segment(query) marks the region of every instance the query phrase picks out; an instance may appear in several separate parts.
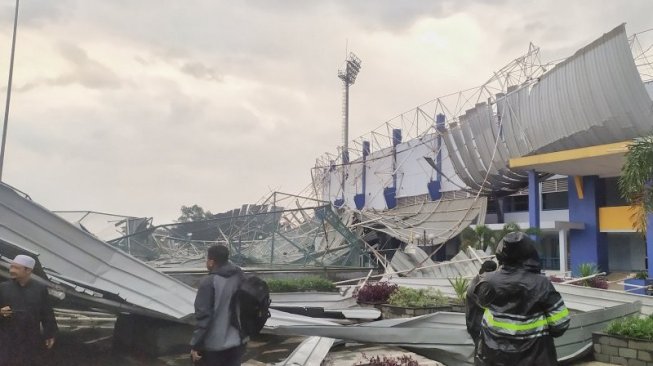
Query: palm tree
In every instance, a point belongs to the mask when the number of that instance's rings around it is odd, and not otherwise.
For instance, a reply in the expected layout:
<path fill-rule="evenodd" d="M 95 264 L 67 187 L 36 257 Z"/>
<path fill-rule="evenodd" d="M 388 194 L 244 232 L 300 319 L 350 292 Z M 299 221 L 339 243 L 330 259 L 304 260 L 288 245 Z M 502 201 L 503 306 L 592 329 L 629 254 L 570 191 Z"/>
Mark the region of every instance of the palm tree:
<path fill-rule="evenodd" d="M 499 243 L 508 233 L 516 231 L 521 231 L 529 235 L 537 236 L 541 236 L 541 230 L 537 228 L 529 228 L 523 231 L 517 223 L 506 223 L 501 230 L 493 230 L 484 225 L 478 225 L 473 229 L 470 227 L 465 228 L 461 233 L 461 249 L 471 247 L 475 249 L 485 251 L 489 247 L 494 254 Z"/>
<path fill-rule="evenodd" d="M 464 249 L 468 247 L 472 247 L 473 249 L 485 251 L 489 245 L 493 253 L 496 248 L 495 233 L 492 229 L 484 225 L 476 225 L 475 228 L 468 227 L 464 229 L 461 233 L 461 249 Z"/>
<path fill-rule="evenodd" d="M 653 135 L 637 138 L 629 145 L 628 150 L 625 155 L 625 162 L 619 180 L 619 189 L 622 197 L 626 199 L 634 212 L 633 219 L 635 220 L 638 231 L 642 232 L 646 231 L 647 219 L 647 214 L 653 212 Z"/>

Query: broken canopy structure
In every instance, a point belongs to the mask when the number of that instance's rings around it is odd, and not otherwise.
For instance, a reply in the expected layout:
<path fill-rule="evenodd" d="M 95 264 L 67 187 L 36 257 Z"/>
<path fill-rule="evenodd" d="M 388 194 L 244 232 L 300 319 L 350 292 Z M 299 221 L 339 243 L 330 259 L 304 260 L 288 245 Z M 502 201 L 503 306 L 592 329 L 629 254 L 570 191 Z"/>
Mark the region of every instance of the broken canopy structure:
<path fill-rule="evenodd" d="M 317 336 L 356 342 L 400 346 L 451 366 L 466 365 L 473 364 L 474 344 L 466 329 L 464 313 L 454 313 L 442 312 L 413 318 L 395 319 L 384 320 L 355 326 L 345 326 L 323 325 L 280 327 L 274 331 L 278 334 Z M 635 302 L 573 315 L 568 331 L 561 337 L 555 340 L 559 360 L 575 359 L 585 353 L 592 345 L 592 332 L 602 330 L 614 319 L 638 314 L 641 303 Z"/>
<path fill-rule="evenodd" d="M 193 313 L 194 289 L 164 274 L 82 230 L 34 202 L 7 185 L 0 183 L 0 240 L 37 254 L 46 271 L 66 282 L 75 283 L 82 287 L 91 287 L 117 295 L 126 302 L 160 314 L 162 318 L 183 319 Z"/>
<path fill-rule="evenodd" d="M 451 200 L 443 199 L 436 201 L 425 200 L 416 204 L 382 211 L 370 210 L 361 211 L 362 220 L 359 225 L 369 229 L 385 233 L 405 243 L 414 243 L 420 240 L 423 245 L 439 245 L 456 236 L 465 228 L 474 222 L 483 222 L 487 208 L 487 197 L 476 197 L 475 198 L 455 199 Z"/>
<path fill-rule="evenodd" d="M 509 86 L 505 91 L 490 97 L 490 103 L 481 102 L 458 117 L 452 115 L 443 137 L 456 173 L 468 187 L 476 191 L 489 192 L 513 191 L 520 186 L 514 183 L 527 180 L 524 172 L 509 170 L 509 159 L 541 153 L 619 142 L 650 133 L 653 116 L 652 102 L 638 70 L 631 51 L 624 23 L 580 50 L 548 71 L 530 78 L 520 85 Z"/>

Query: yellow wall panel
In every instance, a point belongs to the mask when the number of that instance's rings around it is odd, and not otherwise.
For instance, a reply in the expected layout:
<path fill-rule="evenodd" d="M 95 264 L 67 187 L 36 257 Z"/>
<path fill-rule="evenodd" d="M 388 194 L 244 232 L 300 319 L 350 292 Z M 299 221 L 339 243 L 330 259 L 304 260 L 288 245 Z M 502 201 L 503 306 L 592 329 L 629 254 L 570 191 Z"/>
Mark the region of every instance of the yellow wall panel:
<path fill-rule="evenodd" d="M 631 218 L 634 212 L 630 208 L 630 206 L 619 206 L 615 207 L 599 207 L 599 227 L 601 232 L 620 231 L 630 232 L 635 231 L 635 223 Z"/>

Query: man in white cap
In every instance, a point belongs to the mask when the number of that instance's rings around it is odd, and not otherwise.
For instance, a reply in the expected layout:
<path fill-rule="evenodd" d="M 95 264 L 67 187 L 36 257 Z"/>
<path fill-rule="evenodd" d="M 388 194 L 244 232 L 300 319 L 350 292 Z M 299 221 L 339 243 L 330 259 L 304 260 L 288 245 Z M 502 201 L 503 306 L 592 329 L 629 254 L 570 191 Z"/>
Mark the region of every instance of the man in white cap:
<path fill-rule="evenodd" d="M 42 364 L 41 356 L 45 348 L 50 349 L 54 345 L 55 335 L 58 330 L 53 310 L 50 304 L 47 287 L 31 279 L 32 272 L 36 263 L 32 257 L 25 255 L 17 255 L 11 263 L 9 272 L 11 279 L 0 284 L 0 366 L 26 366 Z"/>

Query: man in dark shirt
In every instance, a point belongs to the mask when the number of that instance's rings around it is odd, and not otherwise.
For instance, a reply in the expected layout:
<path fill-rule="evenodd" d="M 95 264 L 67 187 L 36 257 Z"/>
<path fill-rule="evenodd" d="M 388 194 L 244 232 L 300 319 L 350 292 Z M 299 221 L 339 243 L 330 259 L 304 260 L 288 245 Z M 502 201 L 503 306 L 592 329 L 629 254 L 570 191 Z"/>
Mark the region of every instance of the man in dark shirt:
<path fill-rule="evenodd" d="M 27 255 L 19 255 L 12 261 L 9 272 L 11 279 L 0 284 L 0 366 L 29 366 L 42 364 L 41 355 L 45 347 L 49 349 L 53 347 L 55 340 L 55 335 L 58 329 L 52 308 L 49 302 L 47 287 L 31 279 L 31 275 L 36 261 Z"/>
<path fill-rule="evenodd" d="M 488 260 L 483 262 L 478 275 L 473 278 L 468 287 L 468 290 L 466 296 L 466 322 L 467 330 L 476 345 L 480 336 L 481 325 L 484 309 L 480 307 L 477 303 L 476 295 L 474 293 L 475 287 L 480 281 L 483 274 L 497 270 L 497 264 L 492 260 Z"/>
<path fill-rule="evenodd" d="M 195 316 L 197 321 L 191 341 L 191 358 L 197 364 L 208 366 L 234 366 L 241 365 L 242 358 L 245 353 L 247 339 L 242 338 L 238 329 L 233 325 L 232 318 L 231 301 L 243 279 L 243 273 L 241 269 L 229 262 L 229 251 L 225 246 L 217 245 L 208 249 L 206 266 L 210 274 L 201 280 L 195 300 Z"/>

